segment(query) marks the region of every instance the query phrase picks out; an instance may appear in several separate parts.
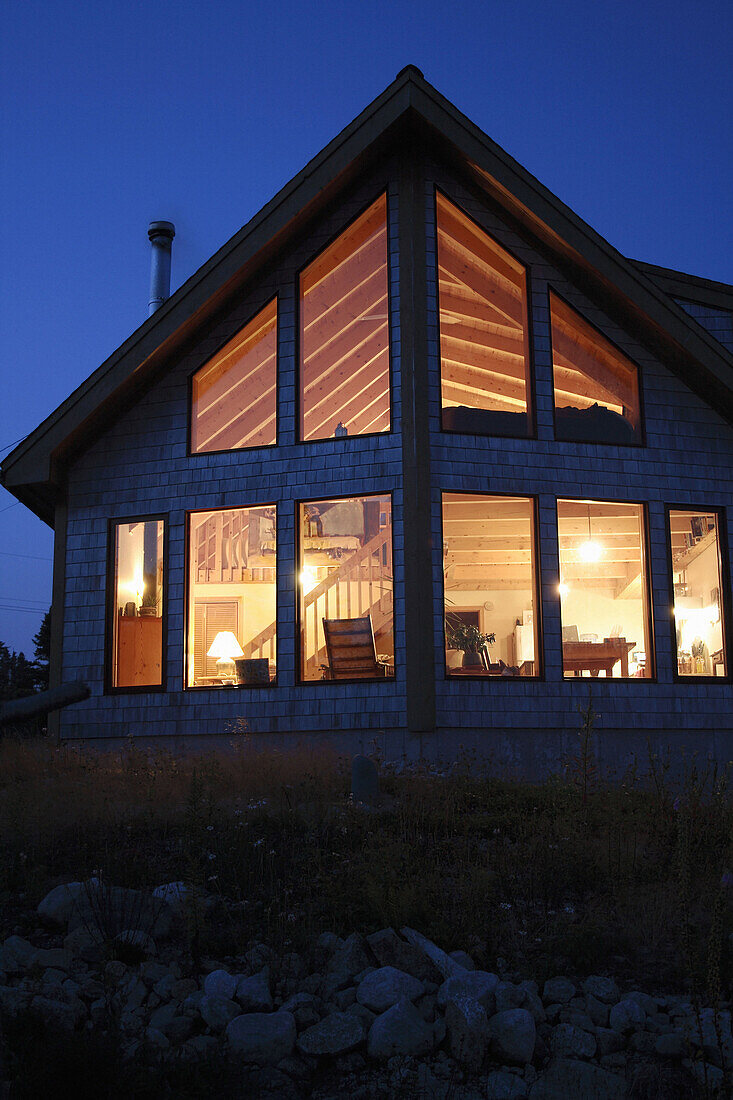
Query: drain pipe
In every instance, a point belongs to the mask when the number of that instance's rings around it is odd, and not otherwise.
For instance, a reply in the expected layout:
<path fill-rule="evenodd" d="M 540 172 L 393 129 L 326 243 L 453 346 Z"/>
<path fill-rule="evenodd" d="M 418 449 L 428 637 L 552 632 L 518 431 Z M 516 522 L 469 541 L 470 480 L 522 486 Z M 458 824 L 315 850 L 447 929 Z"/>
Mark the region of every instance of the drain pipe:
<path fill-rule="evenodd" d="M 171 252 L 173 239 L 175 235 L 175 227 L 173 223 L 166 221 L 152 221 L 148 228 L 148 236 L 152 246 L 150 284 L 150 296 L 148 306 L 148 316 L 152 315 L 170 295 Z"/>

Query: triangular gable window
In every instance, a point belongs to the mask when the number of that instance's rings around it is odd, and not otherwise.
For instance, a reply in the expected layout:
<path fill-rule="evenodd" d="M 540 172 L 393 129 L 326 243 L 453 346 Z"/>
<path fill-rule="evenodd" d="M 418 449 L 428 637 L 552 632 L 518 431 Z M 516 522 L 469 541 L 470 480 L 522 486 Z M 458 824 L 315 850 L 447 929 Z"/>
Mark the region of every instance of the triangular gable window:
<path fill-rule="evenodd" d="M 441 365 L 442 426 L 444 430 L 486 435 L 523 436 L 529 435 L 528 397 L 529 391 L 529 367 L 526 268 L 443 195 L 436 193 Z"/>
<path fill-rule="evenodd" d="M 274 298 L 241 330 L 194 375 L 192 380 L 191 453 L 212 452 L 276 445 L 277 343 L 277 302 Z"/>
<path fill-rule="evenodd" d="M 555 429 L 558 440 L 614 444 L 642 444 L 642 433 L 638 368 L 625 355 L 566 303 L 550 292 L 555 408 Z"/>

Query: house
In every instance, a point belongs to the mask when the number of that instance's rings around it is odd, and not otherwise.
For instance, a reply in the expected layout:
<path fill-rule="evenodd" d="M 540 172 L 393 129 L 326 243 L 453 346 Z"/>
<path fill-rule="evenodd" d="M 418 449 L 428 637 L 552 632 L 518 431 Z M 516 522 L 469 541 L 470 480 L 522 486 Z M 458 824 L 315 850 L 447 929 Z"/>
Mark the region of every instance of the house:
<path fill-rule="evenodd" d="M 175 746 L 213 744 L 242 719 L 253 733 L 283 746 L 296 737 L 320 735 L 349 750 L 381 742 L 387 755 L 456 755 L 460 745 L 532 774 L 554 769 L 572 742 L 591 691 L 600 760 L 618 768 L 651 743 L 730 759 L 733 742 L 733 702 L 729 535 L 733 509 L 733 287 L 624 258 L 436 91 L 410 66 L 2 462 L 3 485 L 54 529 L 53 678 L 56 683 L 83 678 L 93 693 L 53 718 L 60 738 L 115 744 L 130 735 Z"/>

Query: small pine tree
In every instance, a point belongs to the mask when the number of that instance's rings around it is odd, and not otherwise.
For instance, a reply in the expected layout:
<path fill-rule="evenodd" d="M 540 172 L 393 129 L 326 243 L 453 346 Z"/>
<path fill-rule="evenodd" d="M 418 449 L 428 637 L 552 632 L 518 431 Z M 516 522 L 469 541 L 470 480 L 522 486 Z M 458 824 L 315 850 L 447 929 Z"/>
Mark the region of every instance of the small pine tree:
<path fill-rule="evenodd" d="M 40 691 L 45 690 L 49 687 L 50 641 L 50 609 L 44 616 L 40 628 L 33 638 L 35 659 L 33 663 L 36 689 Z"/>

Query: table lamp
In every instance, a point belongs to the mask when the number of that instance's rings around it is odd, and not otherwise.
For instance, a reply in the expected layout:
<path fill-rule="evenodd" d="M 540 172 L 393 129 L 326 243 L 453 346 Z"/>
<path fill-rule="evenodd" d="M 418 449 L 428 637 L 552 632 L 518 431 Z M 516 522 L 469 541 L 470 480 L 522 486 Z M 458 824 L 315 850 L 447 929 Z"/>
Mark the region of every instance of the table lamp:
<path fill-rule="evenodd" d="M 244 653 L 233 632 L 229 631 L 222 631 L 217 633 L 207 655 L 216 658 L 216 675 L 223 681 L 235 682 L 236 677 L 235 658 L 243 657 Z"/>

